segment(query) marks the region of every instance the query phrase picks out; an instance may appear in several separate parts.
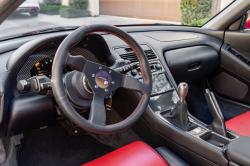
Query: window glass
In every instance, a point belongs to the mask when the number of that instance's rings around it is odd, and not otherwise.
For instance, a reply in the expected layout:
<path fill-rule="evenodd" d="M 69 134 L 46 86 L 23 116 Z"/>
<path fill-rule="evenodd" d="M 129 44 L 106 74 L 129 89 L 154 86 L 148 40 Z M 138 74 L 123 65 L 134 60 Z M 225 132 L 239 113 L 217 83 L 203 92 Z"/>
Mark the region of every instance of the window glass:
<path fill-rule="evenodd" d="M 142 25 L 158 24 L 167 26 L 168 25 L 191 26 L 202 26 L 214 16 L 233 2 L 233 0 L 27 0 L 17 8 L 0 26 L 0 40 L 12 37 L 16 35 L 30 35 L 34 33 L 47 32 L 49 28 L 57 28 L 54 30 L 60 30 L 60 27 L 74 28 L 74 26 L 82 26 L 86 24 L 93 24 L 97 23 L 115 25 L 139 24 Z"/>

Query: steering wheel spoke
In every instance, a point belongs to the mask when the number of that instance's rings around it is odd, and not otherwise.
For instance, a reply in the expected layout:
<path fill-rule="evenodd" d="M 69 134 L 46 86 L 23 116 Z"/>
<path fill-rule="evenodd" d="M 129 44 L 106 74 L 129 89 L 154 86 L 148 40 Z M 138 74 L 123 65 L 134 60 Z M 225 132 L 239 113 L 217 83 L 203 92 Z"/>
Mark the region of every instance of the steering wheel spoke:
<path fill-rule="evenodd" d="M 123 74 L 123 79 L 121 87 L 132 90 L 137 91 L 143 94 L 146 92 L 146 85 L 138 80 L 130 76 L 124 75 Z"/>
<path fill-rule="evenodd" d="M 94 97 L 92 101 L 91 106 L 89 120 L 90 122 L 96 124 L 104 126 L 106 125 L 106 114 L 104 102 L 104 96 L 98 95 L 94 95 Z"/>
<path fill-rule="evenodd" d="M 82 72 L 84 69 L 84 67 L 88 61 L 82 56 L 80 55 L 74 56 L 70 55 L 69 54 L 65 63 L 65 66 L 68 66 L 78 71 Z"/>
<path fill-rule="evenodd" d="M 89 61 L 88 60 L 84 67 L 83 71 L 88 80 L 89 83 L 92 89 L 95 94 L 101 94 L 105 96 L 109 94 L 120 87 L 121 87 L 122 79 L 123 75 L 110 68 L 106 66 Z"/>

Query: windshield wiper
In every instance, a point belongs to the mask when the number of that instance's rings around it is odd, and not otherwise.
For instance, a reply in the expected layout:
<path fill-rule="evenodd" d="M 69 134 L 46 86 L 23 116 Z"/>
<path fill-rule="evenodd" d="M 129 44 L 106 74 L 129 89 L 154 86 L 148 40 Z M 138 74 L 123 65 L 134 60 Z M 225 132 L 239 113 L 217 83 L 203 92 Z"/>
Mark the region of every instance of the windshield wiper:
<path fill-rule="evenodd" d="M 58 32 L 63 31 L 74 30 L 80 27 L 81 26 L 64 26 L 62 27 L 57 27 L 44 29 L 38 30 L 33 31 L 22 34 L 19 34 L 7 36 L 0 37 L 0 41 L 7 40 L 7 39 L 11 39 L 21 37 L 29 36 L 39 34 L 41 34 L 53 32 Z"/>

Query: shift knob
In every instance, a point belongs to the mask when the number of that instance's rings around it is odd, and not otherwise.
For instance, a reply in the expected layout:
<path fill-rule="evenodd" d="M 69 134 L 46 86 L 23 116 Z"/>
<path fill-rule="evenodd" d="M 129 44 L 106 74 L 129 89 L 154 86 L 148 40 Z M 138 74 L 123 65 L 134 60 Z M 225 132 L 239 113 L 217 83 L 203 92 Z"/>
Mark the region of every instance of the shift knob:
<path fill-rule="evenodd" d="M 188 84 L 183 82 L 179 84 L 178 87 L 178 94 L 180 98 L 180 102 L 184 102 L 185 99 L 188 92 Z"/>

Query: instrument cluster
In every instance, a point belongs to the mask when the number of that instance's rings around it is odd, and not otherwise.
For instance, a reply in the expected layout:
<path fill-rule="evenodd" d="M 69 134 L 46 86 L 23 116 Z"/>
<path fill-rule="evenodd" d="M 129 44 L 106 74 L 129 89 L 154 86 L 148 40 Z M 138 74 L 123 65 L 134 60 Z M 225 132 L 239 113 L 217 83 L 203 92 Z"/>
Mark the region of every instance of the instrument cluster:
<path fill-rule="evenodd" d="M 50 78 L 51 78 L 52 74 L 52 66 L 54 58 L 55 57 L 48 57 L 46 58 L 45 58 L 38 62 L 32 67 L 30 71 L 30 75 L 33 77 L 34 76 L 45 75 Z M 66 66 L 63 70 L 63 73 L 65 73 L 69 72 L 73 70 L 72 68 Z"/>

